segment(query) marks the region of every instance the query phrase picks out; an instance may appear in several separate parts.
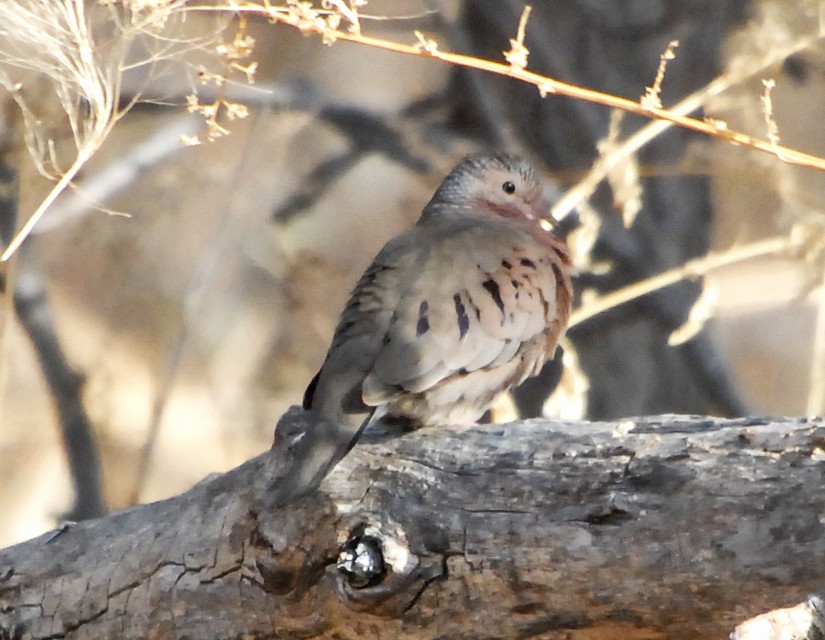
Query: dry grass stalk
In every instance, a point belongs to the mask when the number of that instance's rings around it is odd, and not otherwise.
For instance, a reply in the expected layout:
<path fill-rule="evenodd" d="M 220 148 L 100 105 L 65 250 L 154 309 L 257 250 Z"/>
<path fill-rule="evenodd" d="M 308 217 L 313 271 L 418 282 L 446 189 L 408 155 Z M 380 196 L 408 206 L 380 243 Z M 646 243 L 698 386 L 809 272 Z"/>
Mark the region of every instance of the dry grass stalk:
<path fill-rule="evenodd" d="M 806 236 L 790 236 L 781 235 L 748 244 L 740 245 L 720 253 L 710 253 L 704 257 L 692 260 L 679 267 L 661 273 L 657 275 L 602 296 L 591 299 L 573 312 L 570 319 L 570 327 L 574 326 L 608 310 L 683 280 L 695 280 L 713 271 L 724 267 L 760 257 L 785 254 L 791 258 L 795 252 L 806 250 L 812 246 L 811 239 Z"/>
<path fill-rule="evenodd" d="M 699 334 L 703 329 L 707 321 L 714 316 L 717 297 L 717 290 L 704 281 L 701 294 L 691 308 L 686 321 L 668 336 L 668 346 L 677 346 L 687 342 Z"/>
<path fill-rule="evenodd" d="M 510 50 L 503 53 L 504 57 L 511 66 L 524 70 L 527 66 L 529 51 L 524 44 L 527 23 L 532 9 L 530 5 L 526 5 L 523 10 L 518 27 L 516 38 L 509 40 L 511 46 Z"/>
<path fill-rule="evenodd" d="M 24 122 L 26 143 L 39 171 L 57 182 L 0 259 L 4 260 L 11 256 L 58 195 L 70 184 L 81 168 L 102 144 L 119 117 L 118 107 L 121 70 L 126 62 L 126 44 L 111 40 L 102 46 L 96 40 L 96 30 L 91 17 L 87 15 L 85 3 L 79 0 L 28 0 L 28 2 L 12 2 L 3 4 L 3 18 L 0 22 L 0 82 L 9 92 L 20 108 Z M 66 169 L 61 166 L 55 141 L 41 124 L 35 108 L 16 71 L 31 72 L 47 79 L 71 129 L 76 156 Z"/>
<path fill-rule="evenodd" d="M 668 122 L 713 137 L 775 155 L 779 152 L 784 162 L 825 171 L 825 159 L 781 146 L 777 147 L 770 142 L 724 127 L 719 127 L 717 123 L 690 117 L 665 108 L 645 105 L 639 102 L 562 82 L 553 78 L 534 73 L 518 66 L 441 50 L 436 42 L 417 33 L 418 43 L 406 44 L 356 33 L 342 31 L 332 26 L 338 22 L 330 19 L 329 12 L 312 9 L 310 3 L 298 3 L 301 7 L 301 12 L 297 14 L 292 3 L 286 8 L 252 2 L 238 2 L 222 7 L 200 5 L 190 6 L 188 10 L 214 11 L 221 10 L 264 16 L 272 22 L 290 25 L 306 33 L 318 35 L 327 43 L 343 40 L 397 53 L 422 57 L 430 57 L 447 63 L 510 77 L 536 86 L 541 94 L 558 94 L 618 109 L 639 115 Z"/>
<path fill-rule="evenodd" d="M 219 33 L 185 37 L 186 0 L 103 0 L 91 3 L 81 0 L 17 0 L 2 4 L 0 11 L 0 83 L 17 103 L 24 122 L 25 141 L 38 172 L 56 183 L 0 257 L 4 261 L 10 258 L 55 200 L 73 181 L 81 169 L 103 144 L 116 124 L 140 97 L 139 92 L 129 104 L 121 104 L 121 90 L 125 74 L 150 67 L 164 60 L 173 60 L 192 50 L 209 50 L 220 56 L 214 45 L 220 41 Z M 55 122 L 44 123 L 39 110 L 46 97 L 56 102 L 65 125 L 71 131 L 72 151 L 68 160 L 54 136 Z M 228 47 L 225 57 L 238 69 L 241 65 L 231 57 L 240 47 Z M 242 111 L 224 106 L 224 117 L 242 117 Z M 136 60 L 134 51 L 146 52 Z"/>
<path fill-rule="evenodd" d="M 614 204 L 622 213 L 623 224 L 627 228 L 631 227 L 642 207 L 643 194 L 640 179 L 638 162 L 635 154 L 627 154 L 615 153 L 621 146 L 621 128 L 624 112 L 614 109 L 611 113 L 610 124 L 607 137 L 597 142 L 597 148 L 599 156 L 594 165 L 602 163 L 606 165 L 605 175 L 613 194 Z"/>
<path fill-rule="evenodd" d="M 665 51 L 661 54 L 656 76 L 652 86 L 646 87 L 646 91 L 640 100 L 641 105 L 650 108 L 662 108 L 661 93 L 662 87 L 666 72 L 667 66 L 669 61 L 675 59 L 675 50 L 679 44 L 678 40 L 673 40 L 668 45 Z"/>
<path fill-rule="evenodd" d="M 613 167 L 634 154 L 651 141 L 674 125 L 672 121 L 654 120 L 643 127 L 619 144 L 614 145 L 610 153 L 604 155 L 595 163 L 586 176 L 567 192 L 553 207 L 553 215 L 557 218 L 563 218 L 594 192 L 596 188 L 608 175 Z M 764 55 L 751 58 L 748 62 L 740 65 L 734 70 L 729 70 L 701 89 L 686 97 L 669 109 L 674 113 L 686 116 L 696 111 L 713 99 L 735 86 L 761 73 L 766 69 L 799 52 L 809 48 L 816 42 L 816 38 L 802 38 L 794 41 L 792 45 L 773 49 Z M 725 122 L 712 118 L 704 118 L 707 124 L 721 131 L 728 128 Z"/>
<path fill-rule="evenodd" d="M 67 170 L 58 169 L 53 141 L 45 137 L 18 84 L 6 71 L 0 71 L 0 81 L 11 91 L 24 113 L 30 151 L 44 175 L 57 176 L 57 183 L 0 258 L 8 259 L 57 196 L 68 186 L 88 159 L 95 153 L 125 110 L 117 110 L 123 73 L 128 69 L 162 59 L 178 49 L 181 41 L 169 35 L 169 30 L 189 12 L 230 12 L 237 16 L 258 15 L 320 37 L 327 45 L 340 39 L 404 54 L 435 58 L 454 65 L 470 67 L 515 78 L 536 86 L 542 94 L 555 93 L 589 101 L 678 125 L 732 142 L 774 154 L 786 162 L 825 170 L 825 160 L 719 126 L 717 122 L 701 120 L 659 106 L 648 99 L 637 102 L 568 84 L 526 70 L 528 51 L 524 43 L 529 7 L 525 8 L 505 63 L 440 51 L 436 42 L 416 33 L 419 42 L 409 45 L 363 35 L 358 12 L 365 0 L 327 0 L 319 10 L 310 2 L 290 0 L 284 5 L 273 5 L 268 2 L 233 2 L 223 5 L 196 5 L 177 0 L 102 2 L 91 6 L 111 12 L 105 28 L 87 18 L 82 0 L 31 0 L 7 4 L 0 36 L 6 36 L 6 44 L 0 51 L 2 68 L 21 68 L 46 74 L 53 83 L 74 134 L 77 154 Z M 210 138 L 227 133 L 219 118 L 243 117 L 247 112 L 239 105 L 225 104 L 220 96 L 215 104 L 203 105 L 191 99 L 188 107 L 206 116 Z M 126 52 L 136 37 L 146 35 L 164 44 L 148 60 L 127 64 Z M 224 51 L 230 70 L 240 71 L 251 79 L 255 65 L 241 65 L 239 61 L 251 51 L 251 41 L 237 41 Z M 659 70 L 651 90 L 658 97 L 668 60 L 673 57 L 673 42 L 660 61 Z M 203 78 L 219 82 L 227 73 L 204 72 Z"/>

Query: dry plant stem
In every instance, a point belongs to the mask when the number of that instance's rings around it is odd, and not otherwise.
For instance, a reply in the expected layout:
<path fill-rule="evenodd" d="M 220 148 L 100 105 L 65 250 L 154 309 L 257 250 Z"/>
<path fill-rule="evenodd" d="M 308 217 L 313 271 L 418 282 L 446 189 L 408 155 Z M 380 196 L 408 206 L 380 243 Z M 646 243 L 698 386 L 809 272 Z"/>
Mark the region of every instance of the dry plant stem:
<path fill-rule="evenodd" d="M 0 257 L 0 261 L 5 262 L 15 253 L 46 211 L 59 195 L 68 187 L 85 164 L 92 157 L 99 144 L 93 145 L 84 145 L 80 150 L 75 160 L 71 166 L 61 177 L 32 215 L 17 233 Z"/>
<path fill-rule="evenodd" d="M 810 386 L 807 405 L 807 415 L 813 415 L 822 414 L 825 410 L 825 368 L 823 364 L 825 360 L 825 283 L 819 288 L 819 300 L 812 358 L 812 364 Z"/>
<path fill-rule="evenodd" d="M 0 262 L 9 259 L 60 194 L 69 187 L 82 168 L 103 144 L 120 118 L 136 103 L 135 99 L 119 108 L 123 74 L 131 69 L 151 64 L 169 55 L 175 45 L 180 51 L 200 48 L 195 40 L 176 40 L 163 37 L 162 30 L 172 12 L 182 12 L 185 0 L 172 0 L 162 3 L 89 3 L 82 0 L 28 0 L 2 4 L 0 23 L 0 82 L 19 106 L 27 126 L 26 141 L 38 170 L 48 178 L 60 174 L 51 190 L 0 256 Z M 59 165 L 53 139 L 45 133 L 38 118 L 28 107 L 22 84 L 14 81 L 4 73 L 6 67 L 41 75 L 49 85 L 65 115 L 76 150 L 71 166 L 65 172 Z M 144 45 L 150 42 L 143 36 L 151 36 L 159 48 L 149 47 L 147 58 L 127 64 L 127 58 L 133 51 L 132 42 L 141 38 Z M 109 9 L 108 21 L 99 20 L 88 15 L 90 9 Z M 26 51 L 37 51 L 36 56 Z"/>
<path fill-rule="evenodd" d="M 587 175 L 565 193 L 552 208 L 552 215 L 557 219 L 562 219 L 567 215 L 583 200 L 589 197 L 617 164 L 640 149 L 674 125 L 672 121 L 656 120 L 649 123 L 627 138 L 622 144 L 595 163 Z M 804 38 L 790 47 L 782 49 L 738 71 L 729 71 L 719 76 L 704 87 L 685 98 L 669 109 L 672 113 L 684 116 L 694 112 L 706 104 L 709 99 L 720 95 L 733 86 L 800 51 L 810 48 L 817 38 Z"/>
<path fill-rule="evenodd" d="M 125 151 L 118 159 L 97 172 L 87 174 L 78 182 L 72 185 L 73 189 L 57 200 L 51 207 L 49 213 L 33 231 L 33 235 L 49 232 L 72 220 L 92 212 L 102 211 L 111 215 L 127 216 L 129 214 L 108 209 L 106 204 L 131 185 L 143 171 L 154 166 L 187 149 L 180 141 L 183 135 L 196 136 L 203 131 L 203 119 L 197 115 L 185 114 L 169 121 Z"/>
<path fill-rule="evenodd" d="M 103 67 L 95 56 L 95 42 L 87 21 L 84 2 L 68 2 L 64 4 L 54 3 L 52 12 L 47 12 L 47 19 L 60 19 L 56 28 L 62 28 L 70 34 L 70 46 L 59 40 L 50 55 L 56 60 L 53 67 L 38 68 L 35 63 L 22 66 L 46 74 L 55 86 L 55 91 L 72 131 L 77 154 L 69 169 L 64 172 L 49 193 L 15 236 L 0 257 L 0 261 L 6 261 L 12 256 L 56 198 L 63 192 L 106 139 L 120 116 L 117 110 L 125 49 L 112 54 Z M 11 90 L 11 96 L 19 105 L 24 114 L 28 112 L 25 100 L 16 90 Z M 84 114 L 77 104 L 85 101 L 90 111 Z M 65 52 L 67 48 L 72 48 L 70 55 Z"/>
<path fill-rule="evenodd" d="M 802 245 L 800 242 L 795 242 L 786 236 L 776 236 L 764 240 L 733 248 L 723 253 L 712 253 L 702 258 L 689 261 L 682 266 L 659 274 L 589 301 L 572 313 L 569 326 L 572 327 L 610 309 L 686 279 L 693 279 L 703 276 L 712 271 L 736 263 L 763 256 L 781 253 Z"/>
<path fill-rule="evenodd" d="M 745 146 L 777 156 L 787 163 L 825 171 L 825 159 L 781 146 L 732 130 L 722 127 L 715 123 L 685 116 L 668 109 L 643 106 L 640 102 L 573 85 L 511 65 L 465 55 L 440 51 L 436 46 L 409 45 L 378 38 L 336 30 L 315 23 L 303 22 L 299 25 L 303 33 L 314 33 L 323 37 L 329 42 L 340 40 L 356 43 L 401 54 L 434 58 L 448 63 L 509 77 L 532 84 L 538 88 L 542 96 L 550 93 L 579 99 L 647 117 L 661 120 L 736 144 Z M 293 15 L 281 8 L 251 3 L 234 3 L 230 6 L 216 7 L 201 5 L 191 6 L 188 10 L 210 11 L 221 10 L 262 15 L 274 22 L 285 24 L 298 28 Z"/>
<path fill-rule="evenodd" d="M 640 102 L 646 107 L 662 107 L 661 94 L 663 84 L 667 68 L 668 62 L 676 57 L 674 51 L 679 45 L 679 40 L 672 40 L 668 45 L 666 49 L 661 55 L 655 79 L 652 85 L 646 88 L 646 91 Z"/>
<path fill-rule="evenodd" d="M 325 43 L 343 40 L 403 54 L 435 58 L 449 63 L 510 77 L 535 85 L 543 96 L 550 92 L 588 101 L 670 123 L 775 155 L 787 163 L 825 170 L 825 159 L 790 149 L 728 129 L 716 123 L 691 118 L 678 112 L 579 87 L 528 71 L 517 64 L 505 64 L 464 55 L 439 51 L 436 43 L 428 41 L 417 45 L 408 45 L 377 38 L 361 35 L 359 29 L 349 32 L 333 29 L 327 22 L 302 20 L 290 8 L 274 7 L 266 0 L 262 4 L 233 2 L 222 6 L 195 5 L 186 7 L 184 11 L 230 11 L 235 14 L 251 14 L 264 16 L 273 22 L 290 25 L 306 33 L 314 33 L 323 37 Z M 107 87 L 105 82 L 89 87 L 100 102 L 91 104 L 105 105 L 102 122 L 96 122 L 90 135 L 84 140 L 78 139 L 79 131 L 74 129 L 80 151 L 70 169 L 64 174 L 0 257 L 1 262 L 9 259 L 55 199 L 68 185 L 106 137 L 120 114 L 116 114 L 112 97 L 118 95 L 120 78 L 116 73 L 114 78 L 108 78 L 115 86 Z M 95 72 L 94 61 L 90 59 L 90 49 L 82 49 L 81 64 Z M 89 38 L 81 11 L 79 29 L 85 43 Z M 97 74 L 91 73 L 99 81 Z"/>

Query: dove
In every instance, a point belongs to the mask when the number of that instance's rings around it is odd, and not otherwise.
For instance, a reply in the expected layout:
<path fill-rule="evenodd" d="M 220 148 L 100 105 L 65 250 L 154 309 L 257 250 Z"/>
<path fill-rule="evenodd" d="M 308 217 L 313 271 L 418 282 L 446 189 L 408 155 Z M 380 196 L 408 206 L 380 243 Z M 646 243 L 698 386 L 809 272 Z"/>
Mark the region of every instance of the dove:
<path fill-rule="evenodd" d="M 360 278 L 344 308 L 324 362 L 304 394 L 303 408 L 319 419 L 320 429 L 333 432 L 315 434 L 323 451 L 310 466 L 324 474 L 349 451 L 367 424 L 374 420 L 401 421 L 412 427 L 473 422 L 478 419 L 501 394 L 539 371 L 554 354 L 567 325 L 572 305 L 571 260 L 564 240 L 539 224 L 550 218 L 542 207 L 542 187 L 535 169 L 524 160 L 508 155 L 471 155 L 460 162 L 443 180 L 414 226 L 388 242 Z"/>

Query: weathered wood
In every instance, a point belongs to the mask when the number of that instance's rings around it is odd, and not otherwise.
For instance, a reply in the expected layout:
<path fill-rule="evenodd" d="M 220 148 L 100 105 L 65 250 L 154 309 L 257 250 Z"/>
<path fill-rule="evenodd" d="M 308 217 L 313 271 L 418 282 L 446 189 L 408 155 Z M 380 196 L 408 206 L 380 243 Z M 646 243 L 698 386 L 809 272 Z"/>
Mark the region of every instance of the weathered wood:
<path fill-rule="evenodd" d="M 382 442 L 362 443 L 326 478 L 318 491 L 276 508 L 287 462 L 285 444 L 225 474 L 209 478 L 177 497 L 55 531 L 0 552 L 0 638 L 545 638 L 725 638 L 745 619 L 767 610 L 800 602 L 825 584 L 824 420 L 721 419 L 666 416 L 613 423 L 529 423 L 425 430 Z M 300 442 L 300 414 L 291 414 L 290 447 Z M 740 639 L 780 637 L 753 634 L 753 626 L 736 631 Z M 813 612 L 821 602 L 814 598 L 805 605 Z M 349 538 L 350 559 L 340 550 Z"/>

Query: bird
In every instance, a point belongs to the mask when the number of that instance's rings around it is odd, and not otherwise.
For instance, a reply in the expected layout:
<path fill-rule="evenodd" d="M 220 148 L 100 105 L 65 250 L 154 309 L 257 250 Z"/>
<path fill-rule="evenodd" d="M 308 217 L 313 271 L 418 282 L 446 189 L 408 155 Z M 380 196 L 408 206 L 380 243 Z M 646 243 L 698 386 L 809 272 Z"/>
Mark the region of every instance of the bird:
<path fill-rule="evenodd" d="M 502 393 L 537 373 L 554 354 L 568 324 L 573 297 L 571 258 L 564 239 L 540 223 L 552 220 L 543 207 L 541 180 L 529 162 L 508 154 L 474 154 L 459 162 L 437 189 L 413 227 L 387 242 L 360 278 L 344 308 L 322 366 L 305 391 L 302 406 L 324 425 L 316 437 L 325 443 L 310 470 L 324 475 L 350 450 L 367 424 L 378 420 L 402 422 L 412 429 L 442 424 L 469 424 L 480 418 Z"/>

